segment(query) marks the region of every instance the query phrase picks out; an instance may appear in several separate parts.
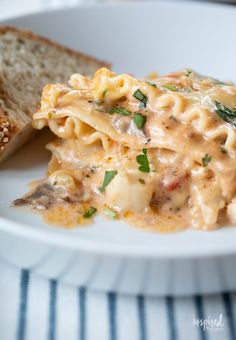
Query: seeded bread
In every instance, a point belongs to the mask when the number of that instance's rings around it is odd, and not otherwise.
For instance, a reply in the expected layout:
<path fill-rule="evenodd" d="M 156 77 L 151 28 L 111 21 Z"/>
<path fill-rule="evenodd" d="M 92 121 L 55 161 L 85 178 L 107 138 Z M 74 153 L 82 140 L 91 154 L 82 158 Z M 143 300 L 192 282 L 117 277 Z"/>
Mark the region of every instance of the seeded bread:
<path fill-rule="evenodd" d="M 89 76 L 93 74 L 98 68 L 109 65 L 98 60 L 63 46 L 57 43 L 27 31 L 11 27 L 0 27 L 0 162 L 9 156 L 32 136 L 34 130 L 31 125 L 31 121 L 32 115 L 39 104 L 43 86 L 49 83 L 62 82 L 67 82 L 71 74 L 76 73 L 80 73 Z"/>

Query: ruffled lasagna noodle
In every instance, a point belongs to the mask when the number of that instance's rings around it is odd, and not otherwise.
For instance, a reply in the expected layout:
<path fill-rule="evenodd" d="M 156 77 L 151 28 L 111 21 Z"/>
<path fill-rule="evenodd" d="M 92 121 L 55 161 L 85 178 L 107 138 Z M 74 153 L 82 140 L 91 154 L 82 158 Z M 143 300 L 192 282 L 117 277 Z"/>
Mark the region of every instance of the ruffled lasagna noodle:
<path fill-rule="evenodd" d="M 104 68 L 97 71 L 92 80 L 78 74 L 72 75 L 68 85 L 62 84 L 47 85 L 43 91 L 40 110 L 34 115 L 34 127 L 38 129 L 48 126 L 58 138 L 47 146 L 52 155 L 48 171 L 48 178 L 38 183 L 32 192 L 22 200 L 43 211 L 49 220 L 67 225 L 81 223 L 99 212 L 104 213 L 111 218 L 126 218 L 136 225 L 154 230 L 171 231 L 190 227 L 209 230 L 216 228 L 223 223 L 236 224 L 236 132 L 234 122 L 236 115 L 236 87 L 229 83 L 222 83 L 214 79 L 202 76 L 190 70 L 174 73 L 147 81 L 137 79 L 127 74 L 118 75 Z"/>

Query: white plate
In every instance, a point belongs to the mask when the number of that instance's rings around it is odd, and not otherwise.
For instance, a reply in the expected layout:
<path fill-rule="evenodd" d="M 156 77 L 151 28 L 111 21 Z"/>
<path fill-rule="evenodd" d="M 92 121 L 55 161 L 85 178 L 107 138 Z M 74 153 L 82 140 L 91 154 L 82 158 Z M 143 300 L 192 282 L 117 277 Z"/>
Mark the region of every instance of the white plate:
<path fill-rule="evenodd" d="M 6 260 L 21 266 L 27 267 L 41 274 L 60 279 L 72 284 L 86 285 L 98 289 L 110 289 L 130 293 L 161 294 L 182 294 L 217 291 L 236 288 L 236 277 L 233 271 L 233 265 L 236 255 L 236 228 L 224 228 L 213 232 L 187 231 L 179 233 L 163 235 L 135 229 L 122 222 L 115 222 L 98 218 L 92 227 L 69 230 L 46 225 L 39 216 L 25 210 L 10 207 L 10 202 L 27 191 L 27 185 L 30 181 L 44 176 L 49 156 L 43 147 L 46 143 L 44 135 L 40 139 L 32 142 L 1 166 L 0 175 L 0 255 Z M 236 81 L 236 46 L 233 42 L 236 31 L 236 8 L 218 5 L 181 2 L 158 2 L 133 4 L 85 6 L 41 13 L 8 20 L 8 24 L 29 29 L 104 60 L 110 61 L 117 72 L 131 72 L 138 76 L 143 76 L 154 70 L 165 72 L 190 67 L 202 73 L 223 79 L 231 79 Z"/>

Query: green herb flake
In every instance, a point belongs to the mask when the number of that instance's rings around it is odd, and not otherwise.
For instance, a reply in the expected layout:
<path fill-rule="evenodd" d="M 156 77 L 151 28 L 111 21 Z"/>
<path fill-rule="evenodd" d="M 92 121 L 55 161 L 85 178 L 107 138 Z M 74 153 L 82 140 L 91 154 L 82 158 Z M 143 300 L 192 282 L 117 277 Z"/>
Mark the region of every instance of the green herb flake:
<path fill-rule="evenodd" d="M 100 192 L 104 192 L 105 190 L 105 189 L 117 174 L 118 172 L 115 170 L 111 170 L 113 171 L 106 171 L 105 174 L 102 186 L 100 187 L 99 188 Z"/>
<path fill-rule="evenodd" d="M 149 161 L 147 155 L 147 149 L 143 149 L 143 154 L 137 156 L 136 159 L 137 163 L 141 165 L 139 167 L 138 169 L 143 172 L 149 173 L 150 171 Z"/>
<path fill-rule="evenodd" d="M 215 101 L 216 108 L 215 112 L 216 112 L 218 116 L 226 122 L 236 127 L 236 108 L 231 108 L 233 109 L 228 108 L 221 103 L 217 101 Z"/>
<path fill-rule="evenodd" d="M 156 84 L 146 80 L 146 83 L 151 86 L 157 88 L 157 85 Z"/>
<path fill-rule="evenodd" d="M 133 120 L 136 125 L 139 128 L 137 129 L 142 129 L 146 121 L 147 117 L 139 113 L 134 113 L 134 117 Z"/>
<path fill-rule="evenodd" d="M 139 183 L 144 185 L 145 183 L 145 181 L 141 178 L 139 178 Z"/>
<path fill-rule="evenodd" d="M 148 100 L 148 97 L 139 89 L 138 89 L 133 93 L 133 97 L 140 101 L 140 108 L 145 108 Z"/>
<path fill-rule="evenodd" d="M 113 114 L 114 113 L 120 114 L 125 116 L 129 116 L 131 113 L 131 112 L 127 110 L 123 107 L 116 107 L 112 109 L 112 111 L 111 109 L 109 113 Z"/>
<path fill-rule="evenodd" d="M 104 214 L 110 218 L 115 219 L 118 217 L 118 213 L 110 208 L 108 207 L 104 209 Z"/>
<path fill-rule="evenodd" d="M 203 167 L 205 167 L 211 162 L 212 156 L 210 156 L 207 152 L 204 157 L 202 159 L 202 163 Z"/>
<path fill-rule="evenodd" d="M 93 214 L 97 212 L 97 209 L 96 208 L 91 206 L 88 210 L 87 209 L 83 215 L 84 218 L 90 218 Z"/>
<path fill-rule="evenodd" d="M 103 90 L 102 94 L 102 98 L 104 98 L 106 96 L 108 89 L 107 88 Z"/>
<path fill-rule="evenodd" d="M 178 91 L 178 89 L 175 85 L 169 84 L 165 84 L 167 85 L 163 85 L 163 88 L 167 89 L 171 91 L 176 92 Z"/>

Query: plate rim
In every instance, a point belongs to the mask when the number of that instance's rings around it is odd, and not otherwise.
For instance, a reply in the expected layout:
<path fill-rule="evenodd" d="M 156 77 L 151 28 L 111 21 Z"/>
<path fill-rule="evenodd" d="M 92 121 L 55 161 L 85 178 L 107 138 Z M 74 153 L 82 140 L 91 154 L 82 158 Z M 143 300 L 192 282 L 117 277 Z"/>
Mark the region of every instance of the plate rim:
<path fill-rule="evenodd" d="M 41 229 L 35 228 L 31 225 L 11 221 L 7 218 L 0 217 L 0 233 L 3 232 L 28 239 L 34 241 L 59 247 L 68 248 L 86 253 L 90 253 L 102 255 L 109 255 L 122 257 L 137 258 L 173 259 L 187 259 L 234 255 L 236 252 L 236 244 L 233 242 L 226 247 L 225 243 L 222 243 L 218 248 L 208 244 L 204 246 L 200 245 L 196 248 L 188 245 L 184 248 L 180 246 L 176 248 L 170 247 L 158 247 L 154 249 L 153 246 L 149 247 L 145 246 L 145 247 L 121 244 L 104 241 L 104 242 L 93 240 L 86 240 L 78 238 L 75 238 L 73 234 L 61 234 L 55 232 L 58 226 L 49 226 L 53 229 Z M 202 231 L 195 230 L 196 234 L 197 233 Z M 134 228 L 131 225 L 130 228 Z"/>
<path fill-rule="evenodd" d="M 65 235 L 57 233 L 53 230 L 47 229 L 38 229 L 26 224 L 12 221 L 6 218 L 0 217 L 0 231 L 36 241 L 61 247 L 71 248 L 75 250 L 103 255 L 110 255 L 123 257 L 148 258 L 167 258 L 195 258 L 232 255 L 236 253 L 236 245 L 232 242 L 229 246 L 224 244 L 217 248 L 211 245 L 205 245 L 198 249 L 191 247 L 180 249 L 172 248 L 168 247 L 155 249 L 151 247 L 132 246 L 113 243 L 107 241 L 101 242 L 94 240 L 85 240 L 78 237 L 75 241 L 74 235 Z M 232 7 L 234 5 L 208 2 L 198 2 L 191 0 L 187 2 L 184 0 L 171 0 L 167 2 L 164 0 L 155 1 L 149 0 L 144 2 L 136 1 L 128 1 L 125 3 L 112 3 L 90 4 L 87 3 L 59 8 L 47 8 L 29 13 L 12 16 L 0 20 L 0 25 L 14 25 L 12 21 L 20 19 L 25 19 L 58 12 L 69 11 L 93 8 L 91 9 L 112 8 L 117 7 L 124 8 L 136 6 L 144 7 L 149 6 L 169 6 L 173 5 L 180 6 L 182 5 L 193 8 L 194 7 L 215 8 L 227 10 L 236 10 L 236 6 Z"/>
<path fill-rule="evenodd" d="M 236 4 L 230 3 L 226 3 L 218 2 L 221 0 L 216 0 L 217 2 L 214 2 L 214 0 L 210 0 L 206 2 L 202 1 L 191 0 L 185 1 L 187 0 L 147 0 L 143 1 L 137 0 L 127 0 L 124 2 L 120 2 L 104 3 L 106 2 L 98 3 L 84 3 L 64 6 L 56 8 L 44 8 L 37 10 L 29 12 L 26 14 L 21 14 L 21 13 L 0 19 L 0 24 L 6 24 L 10 21 L 19 19 L 23 19 L 49 13 L 50 14 L 56 12 L 61 12 L 66 11 L 95 8 L 95 9 L 106 8 L 122 7 L 127 8 L 128 6 L 133 7 L 140 6 L 138 7 L 157 6 L 171 6 L 175 5 L 179 6 L 183 5 L 185 7 L 195 7 L 202 8 L 200 7 L 211 8 L 215 8 L 227 10 L 232 10 L 232 9 L 236 11 Z"/>

